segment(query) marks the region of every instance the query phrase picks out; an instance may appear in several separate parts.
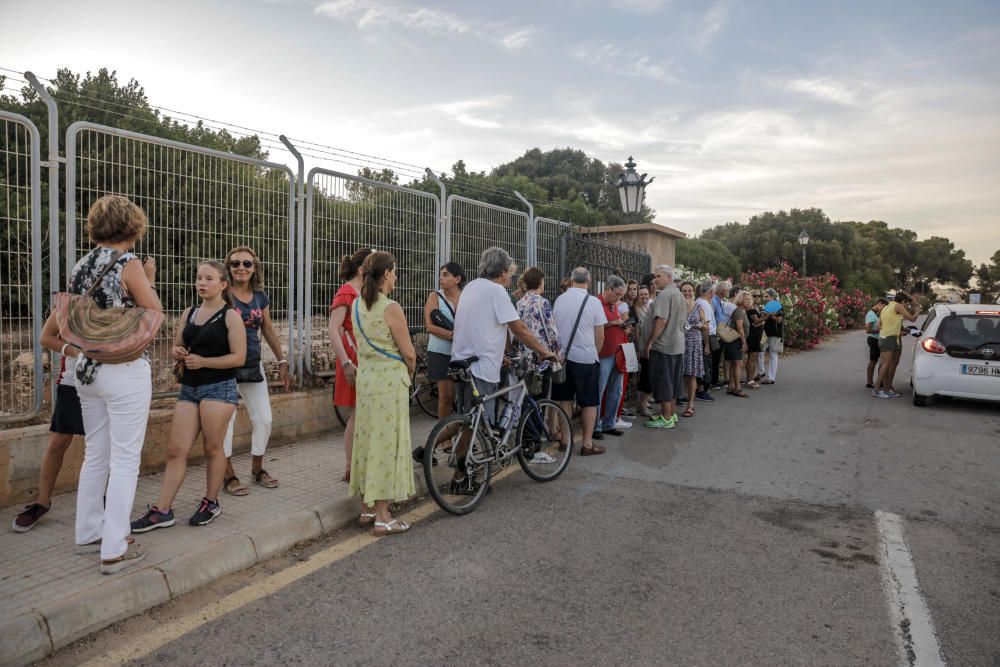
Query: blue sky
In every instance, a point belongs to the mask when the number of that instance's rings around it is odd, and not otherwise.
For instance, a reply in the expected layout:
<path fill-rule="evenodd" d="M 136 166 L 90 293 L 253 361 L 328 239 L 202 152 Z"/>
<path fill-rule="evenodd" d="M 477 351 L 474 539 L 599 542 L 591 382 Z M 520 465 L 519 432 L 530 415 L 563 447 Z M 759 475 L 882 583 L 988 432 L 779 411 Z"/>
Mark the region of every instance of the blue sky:
<path fill-rule="evenodd" d="M 512 159 L 528 148 L 574 146 L 606 162 L 634 155 L 642 170 L 657 178 L 646 197 L 662 223 L 689 232 L 768 210 L 818 206 L 834 219 L 880 219 L 916 230 L 922 238 L 935 234 L 949 236 L 976 261 L 983 261 L 1000 245 L 1000 2 L 681 2 L 677 0 L 580 0 L 521 2 L 229 0 L 146 3 L 0 0 L 0 65 L 50 75 L 61 65 L 80 71 L 108 66 L 140 81 L 154 104 L 377 156 L 446 170 L 459 157 L 477 171 Z M 331 162 L 328 166 L 353 171 L 355 166 Z"/>

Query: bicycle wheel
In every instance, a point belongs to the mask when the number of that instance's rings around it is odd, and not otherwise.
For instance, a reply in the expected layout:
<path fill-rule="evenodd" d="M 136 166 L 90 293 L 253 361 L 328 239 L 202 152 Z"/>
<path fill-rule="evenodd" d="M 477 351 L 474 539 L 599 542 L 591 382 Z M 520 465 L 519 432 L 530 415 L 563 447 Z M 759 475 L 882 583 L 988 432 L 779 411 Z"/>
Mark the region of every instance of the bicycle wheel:
<path fill-rule="evenodd" d="M 347 423 L 350 418 L 353 408 L 342 406 L 336 406 L 335 404 L 334 409 L 336 416 L 342 427 L 346 428 Z"/>
<path fill-rule="evenodd" d="M 427 376 L 427 366 L 425 358 L 418 354 L 417 361 L 411 382 L 411 391 L 410 395 L 411 401 L 415 401 L 420 409 L 429 416 L 436 419 L 438 415 L 438 393 L 437 384 L 429 380 Z"/>
<path fill-rule="evenodd" d="M 444 511 L 456 515 L 466 514 L 474 510 L 484 498 L 489 486 L 492 463 L 490 451 L 480 432 L 473 433 L 464 416 L 453 414 L 439 421 L 429 435 L 424 451 L 423 464 L 425 481 L 431 497 Z M 459 451 L 461 441 L 469 442 L 467 455 L 460 458 Z M 465 478 L 460 482 L 454 481 L 454 472 L 465 471 Z M 440 463 L 434 467 L 435 459 Z"/>
<path fill-rule="evenodd" d="M 536 402 L 537 408 L 528 403 L 524 411 L 516 435 L 520 446 L 518 457 L 520 464 L 527 475 L 536 481 L 545 482 L 555 480 L 566 468 L 573 453 L 573 438 L 572 425 L 568 416 L 558 403 L 549 399 L 541 399 Z M 567 437 L 567 443 L 564 447 L 560 437 Z"/>

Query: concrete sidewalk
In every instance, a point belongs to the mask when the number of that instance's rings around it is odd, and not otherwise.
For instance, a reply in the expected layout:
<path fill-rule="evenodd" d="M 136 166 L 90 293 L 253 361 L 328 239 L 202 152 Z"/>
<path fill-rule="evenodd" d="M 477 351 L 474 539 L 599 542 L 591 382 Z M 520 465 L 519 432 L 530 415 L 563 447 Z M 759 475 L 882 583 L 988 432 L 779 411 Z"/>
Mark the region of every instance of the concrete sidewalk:
<path fill-rule="evenodd" d="M 234 456 L 234 468 L 251 491 L 247 497 L 220 496 L 223 513 L 208 527 L 191 527 L 186 523 L 204 493 L 205 465 L 192 466 L 175 502 L 176 526 L 136 536 L 148 553 L 143 563 L 111 576 L 99 574 L 99 554 L 77 555 L 74 550 L 75 492 L 54 497 L 52 510 L 29 533 L 15 533 L 8 528 L 21 507 L 10 507 L 0 513 L 0 636 L 0 665 L 29 663 L 109 625 L 180 596 L 211 581 L 269 559 L 296 543 L 342 527 L 357 518 L 357 499 L 348 497 L 348 485 L 340 481 L 344 471 L 343 434 L 338 432 L 318 438 L 269 450 L 263 464 L 281 483 L 277 489 L 266 489 L 251 483 L 249 454 Z M 162 474 L 140 476 L 132 517 L 136 517 L 157 498 Z M 423 443 L 434 422 L 424 416 L 412 420 L 412 442 Z M 415 468 L 418 494 L 424 491 L 422 469 Z"/>

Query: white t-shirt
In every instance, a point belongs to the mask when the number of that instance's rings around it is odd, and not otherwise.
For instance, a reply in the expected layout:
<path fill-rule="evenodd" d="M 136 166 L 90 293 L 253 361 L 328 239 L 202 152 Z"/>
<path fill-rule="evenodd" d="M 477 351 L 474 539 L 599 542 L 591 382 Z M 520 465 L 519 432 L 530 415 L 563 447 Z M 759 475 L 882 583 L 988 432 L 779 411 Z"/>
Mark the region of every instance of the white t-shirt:
<path fill-rule="evenodd" d="M 598 362 L 598 354 L 594 333 L 595 327 L 602 326 L 608 322 L 601 302 L 582 288 L 572 287 L 557 298 L 553 310 L 563 349 L 566 349 L 584 298 L 587 299 L 573 343 L 573 347 L 566 352 L 566 358 L 576 363 L 589 364 Z"/>
<path fill-rule="evenodd" d="M 710 303 L 706 299 L 698 298 L 696 303 L 702 311 L 705 319 L 709 324 L 709 335 L 717 335 L 717 325 L 713 309 Z"/>
<path fill-rule="evenodd" d="M 499 284 L 484 278 L 478 278 L 469 283 L 463 290 L 459 309 L 456 314 L 452 347 L 452 359 L 460 360 L 475 356 L 479 359 L 471 365 L 470 370 L 475 377 L 488 382 L 499 382 L 505 346 L 508 323 L 520 319 L 506 290 Z"/>
<path fill-rule="evenodd" d="M 629 312 L 629 308 L 628 304 L 621 300 L 618 305 L 618 311 L 619 315 L 623 317 Z"/>

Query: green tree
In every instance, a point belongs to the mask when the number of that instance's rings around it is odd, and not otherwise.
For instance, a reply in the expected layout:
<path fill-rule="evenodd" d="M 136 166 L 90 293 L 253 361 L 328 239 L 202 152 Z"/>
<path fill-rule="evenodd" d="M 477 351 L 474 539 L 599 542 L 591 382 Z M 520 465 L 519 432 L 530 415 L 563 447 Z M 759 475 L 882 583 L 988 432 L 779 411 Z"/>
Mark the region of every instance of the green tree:
<path fill-rule="evenodd" d="M 724 278 L 730 278 L 739 277 L 741 270 L 740 261 L 722 242 L 712 239 L 688 238 L 676 240 L 676 263 L 698 273 L 706 273 Z"/>

